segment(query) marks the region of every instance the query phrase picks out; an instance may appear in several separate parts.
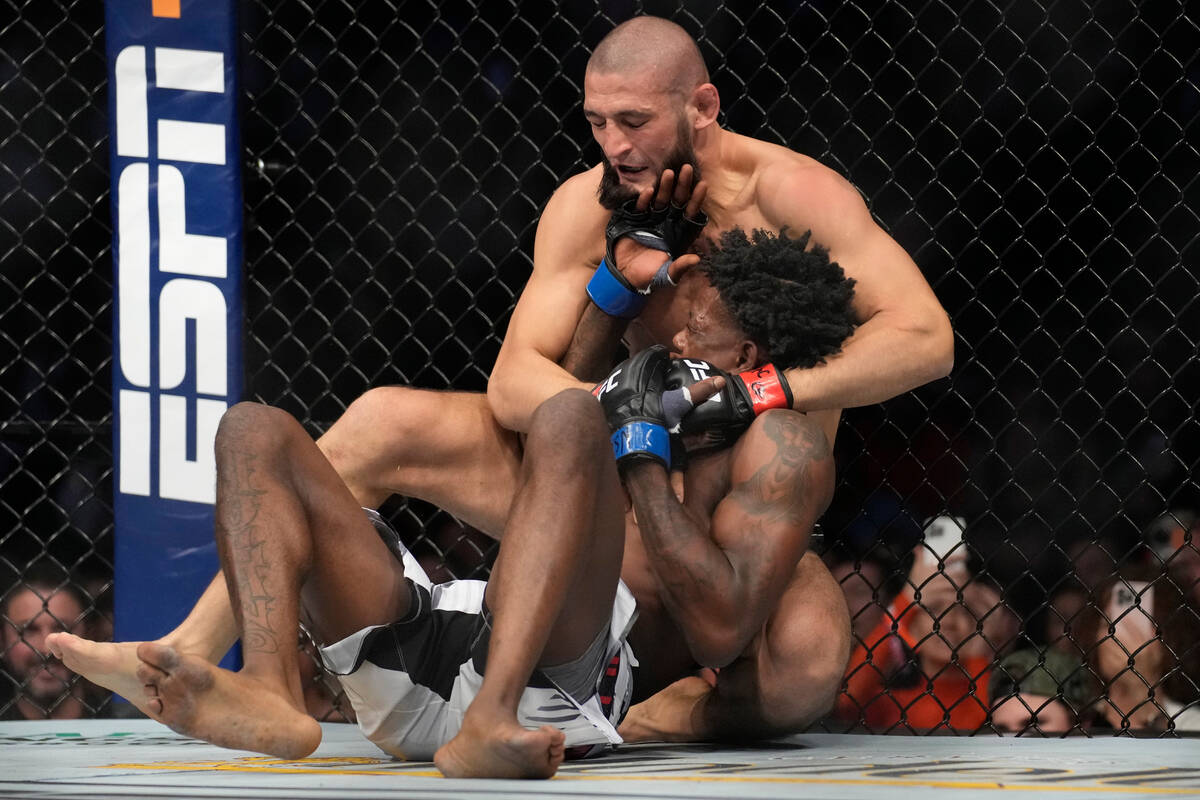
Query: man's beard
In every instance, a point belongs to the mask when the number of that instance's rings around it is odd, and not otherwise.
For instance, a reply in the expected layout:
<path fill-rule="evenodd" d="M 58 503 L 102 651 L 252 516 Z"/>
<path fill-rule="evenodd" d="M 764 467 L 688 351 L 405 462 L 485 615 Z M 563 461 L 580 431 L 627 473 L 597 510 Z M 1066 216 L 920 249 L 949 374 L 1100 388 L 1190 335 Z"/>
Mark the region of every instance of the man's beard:
<path fill-rule="evenodd" d="M 598 200 L 601 206 L 609 210 L 615 210 L 628 201 L 635 200 L 639 195 L 639 190 L 621 183 L 620 175 L 606 157 L 602 162 L 602 176 L 598 191 Z M 693 169 L 692 187 L 700 181 L 700 171 L 685 120 L 681 120 L 678 138 L 675 147 L 664 160 L 662 170 L 671 169 L 677 178 L 681 167 L 689 163 Z M 656 194 L 661 178 L 661 170 L 655 181 L 654 188 Z"/>

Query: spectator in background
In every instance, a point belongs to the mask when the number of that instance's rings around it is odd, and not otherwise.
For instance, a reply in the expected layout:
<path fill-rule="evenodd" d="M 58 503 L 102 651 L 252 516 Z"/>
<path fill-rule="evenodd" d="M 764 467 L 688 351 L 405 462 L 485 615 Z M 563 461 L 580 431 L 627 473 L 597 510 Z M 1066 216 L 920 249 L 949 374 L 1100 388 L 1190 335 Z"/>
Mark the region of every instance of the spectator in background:
<path fill-rule="evenodd" d="M 1174 511 L 1155 520 L 1144 531 L 1147 557 L 1126 566 L 1096 592 L 1098 612 L 1091 628 L 1089 660 L 1098 677 L 1104 682 L 1106 698 L 1100 713 L 1113 728 L 1156 731 L 1171 726 L 1179 730 L 1200 730 L 1200 600 L 1196 582 L 1200 579 L 1200 556 L 1194 543 L 1195 515 L 1185 511 Z"/>
<path fill-rule="evenodd" d="M 89 605 L 87 598 L 66 572 L 50 563 L 44 562 L 30 567 L 0 601 L 0 621 L 3 625 L 3 667 L 13 685 L 13 697 L 0 717 L 7 720 L 66 719 L 82 718 L 89 710 L 87 691 L 90 686 L 51 655 L 45 645 L 46 635 L 59 631 L 65 631 L 84 636 L 92 635 L 86 621 Z"/>
<path fill-rule="evenodd" d="M 1166 727 L 1166 718 L 1159 703 L 1167 654 L 1159 637 L 1154 615 L 1156 587 L 1142 575 L 1115 578 L 1098 591 L 1099 611 L 1090 641 L 1090 664 L 1104 684 L 1106 702 L 1102 705 L 1101 715 L 1114 729 L 1161 730 Z"/>
<path fill-rule="evenodd" d="M 918 680 L 912 687 L 897 687 L 892 695 L 905 711 L 905 721 L 913 728 L 923 730 L 945 726 L 957 730 L 976 730 L 987 720 L 987 708 L 984 701 L 992 661 L 991 657 L 969 654 L 967 645 L 976 637 L 978 617 L 958 595 L 970 578 L 964 558 L 925 579 L 914 594 L 914 601 L 903 613 L 915 654 Z"/>
<path fill-rule="evenodd" d="M 1098 694 L 1098 688 L 1091 673 L 1078 658 L 1056 650 L 1021 649 L 1005 656 L 991 673 L 988 692 L 992 724 L 998 731 L 1019 734 L 1033 732 L 1043 734 L 1065 734 L 1077 728 L 1085 730 L 1091 726 Z"/>
<path fill-rule="evenodd" d="M 1200 607 L 1200 516 L 1188 509 L 1181 509 L 1164 514 L 1147 526 L 1143 533 L 1146 543 L 1156 560 L 1165 566 L 1168 574 L 1183 595 L 1189 598 L 1193 606 Z"/>
<path fill-rule="evenodd" d="M 1162 684 L 1166 695 L 1162 703 L 1170 725 L 1179 731 L 1200 732 L 1200 554 L 1192 543 L 1187 543 L 1182 550 L 1168 561 L 1167 578 L 1162 587 L 1163 599 L 1158 609 L 1162 641 L 1170 663 Z"/>
<path fill-rule="evenodd" d="M 1075 543 L 1067 548 L 1067 554 L 1073 572 L 1078 581 L 1089 590 L 1093 591 L 1113 578 L 1119 570 L 1119 565 L 1113 553 L 1120 549 L 1111 543 L 1098 540 L 1084 540 Z"/>
<path fill-rule="evenodd" d="M 1087 587 L 1072 574 L 1067 575 L 1053 586 L 1047 599 L 1043 627 L 1043 634 L 1046 645 L 1056 651 L 1082 659 L 1086 657 L 1086 632 L 1092 624 L 1091 595 Z"/>
<path fill-rule="evenodd" d="M 907 583 L 913 556 L 910 550 L 898 558 L 883 542 L 872 542 L 865 552 L 857 553 L 853 546 L 843 545 L 831 549 L 825 557 L 832 574 L 842 587 L 851 614 L 853 643 L 843 691 L 839 694 L 833 716 L 837 722 L 864 725 L 869 731 L 881 731 L 897 722 L 899 709 L 887 694 L 890 686 L 912 684 L 912 676 L 903 676 L 905 670 L 912 671 L 913 657 L 911 646 L 899 624 L 900 613 L 894 602 Z"/>
<path fill-rule="evenodd" d="M 855 639 L 845 686 L 834 715 L 836 722 L 860 722 L 872 731 L 884 731 L 903 724 L 922 731 L 945 726 L 959 730 L 975 730 L 987 722 L 987 681 L 992 663 L 1016 640 L 1020 622 L 1003 602 L 1002 593 L 984 574 L 973 574 L 968 565 L 968 548 L 963 540 L 964 520 L 943 515 L 925 525 L 923 540 L 901 558 L 891 557 L 883 542 L 874 542 L 860 555 L 844 548 L 831 552 L 831 571 L 841 584 L 850 609 Z"/>
<path fill-rule="evenodd" d="M 918 730 L 946 727 L 957 730 L 976 730 L 988 720 L 987 687 L 992 664 L 1015 640 L 1020 622 L 1004 603 L 1001 592 L 984 573 L 973 574 L 968 563 L 969 549 L 964 541 L 965 523 L 961 518 L 940 516 L 926 524 L 924 540 L 916 549 L 909 579 L 912 589 L 911 605 L 900 607 L 901 621 L 915 654 L 915 685 L 893 687 L 892 699 L 903 709 L 903 721 Z"/>

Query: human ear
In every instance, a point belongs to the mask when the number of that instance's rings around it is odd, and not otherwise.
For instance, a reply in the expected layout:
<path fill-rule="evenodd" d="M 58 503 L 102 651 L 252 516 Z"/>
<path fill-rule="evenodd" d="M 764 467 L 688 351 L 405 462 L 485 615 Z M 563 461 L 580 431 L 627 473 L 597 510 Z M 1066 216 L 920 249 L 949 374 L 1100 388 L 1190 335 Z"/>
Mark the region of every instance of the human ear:
<path fill-rule="evenodd" d="M 696 117 L 694 121 L 694 128 L 698 130 L 707 127 L 716 121 L 720 108 L 720 101 L 717 88 L 711 83 L 700 84 L 694 91 L 692 98 L 693 104 L 696 110 Z"/>
<path fill-rule="evenodd" d="M 737 362 L 739 370 L 747 370 L 760 366 L 760 349 L 756 343 L 748 339 L 742 341 L 738 346 L 738 358 Z"/>

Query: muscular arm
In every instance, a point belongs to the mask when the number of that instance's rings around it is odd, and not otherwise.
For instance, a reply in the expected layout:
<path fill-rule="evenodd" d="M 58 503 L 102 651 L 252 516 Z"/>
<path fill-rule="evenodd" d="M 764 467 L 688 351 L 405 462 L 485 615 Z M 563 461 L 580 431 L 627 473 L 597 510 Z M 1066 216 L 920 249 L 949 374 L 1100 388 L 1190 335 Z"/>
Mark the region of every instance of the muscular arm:
<path fill-rule="evenodd" d="M 794 236 L 811 228 L 814 240 L 829 248 L 831 257 L 856 281 L 854 308 L 860 324 L 840 353 L 819 367 L 787 371 L 796 410 L 812 411 L 853 407 L 880 402 L 948 374 L 953 364 L 953 335 L 949 319 L 921 272 L 905 251 L 875 223 L 858 191 L 840 176 L 818 164 L 773 171 L 760 182 L 759 199 L 764 215 L 777 227 L 788 226 Z"/>
<path fill-rule="evenodd" d="M 593 383 L 600 381 L 613 366 L 618 346 L 630 320 L 610 316 L 602 311 L 594 303 L 588 302 L 560 366 L 575 378 Z"/>
<path fill-rule="evenodd" d="M 709 523 L 678 503 L 664 468 L 656 464 L 639 464 L 627 470 L 626 481 L 650 563 L 662 587 L 664 603 L 683 632 L 694 658 L 704 666 L 724 666 L 740 655 L 776 605 L 807 546 L 813 524 L 831 500 L 833 481 L 833 459 L 827 440 L 815 422 L 785 410 L 763 413 L 733 449 L 729 492 L 718 504 Z"/>
<path fill-rule="evenodd" d="M 495 417 L 505 428 L 527 432 L 532 413 L 544 400 L 565 389 L 575 387 L 590 389 L 592 385 L 578 380 L 559 363 L 566 353 L 585 309 L 590 303 L 585 288 L 603 251 L 603 226 L 607 216 L 594 201 L 595 178 L 590 171 L 572 178 L 557 190 L 542 213 L 535 242 L 533 272 L 517 303 L 488 384 L 488 400 Z"/>

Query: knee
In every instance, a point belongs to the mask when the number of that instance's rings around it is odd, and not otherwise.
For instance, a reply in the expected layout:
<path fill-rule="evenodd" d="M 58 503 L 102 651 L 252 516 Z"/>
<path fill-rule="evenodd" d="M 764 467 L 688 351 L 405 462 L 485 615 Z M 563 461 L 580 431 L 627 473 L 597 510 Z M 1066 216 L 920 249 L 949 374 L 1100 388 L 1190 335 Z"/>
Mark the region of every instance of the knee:
<path fill-rule="evenodd" d="M 222 417 L 215 436 L 215 449 L 218 460 L 234 451 L 244 451 L 249 448 L 256 452 L 273 451 L 284 448 L 292 436 L 305 435 L 303 429 L 291 415 L 281 409 L 259 403 L 240 402 L 228 409 Z"/>
<path fill-rule="evenodd" d="M 406 425 L 410 419 L 416 423 L 429 422 L 421 419 L 413 404 L 418 394 L 415 390 L 404 387 L 389 386 L 370 389 L 355 399 L 322 438 L 321 442 L 343 438 L 353 438 L 371 430 L 388 429 Z"/>
<path fill-rule="evenodd" d="M 761 671 L 761 691 L 765 718 L 770 726 L 780 733 L 795 733 L 803 730 L 829 713 L 833 708 L 843 685 L 850 652 L 851 634 L 848 614 L 828 613 L 807 621 L 803 631 L 796 631 L 796 636 L 777 641 L 768 647 L 765 669 Z"/>
<path fill-rule="evenodd" d="M 356 474 L 367 465 L 360 462 L 369 461 L 375 450 L 370 444 L 387 440 L 389 455 L 395 455 L 393 444 L 420 441 L 420 433 L 436 428 L 436 408 L 427 403 L 429 394 L 405 387 L 375 387 L 356 398 L 334 424 L 318 441 L 318 445 L 328 459 L 343 477 Z"/>
<path fill-rule="evenodd" d="M 771 670 L 761 688 L 764 718 L 768 726 L 777 736 L 801 732 L 833 710 L 839 692 L 843 684 L 846 660 L 831 653 L 840 648 L 832 647 L 827 652 L 810 654 L 804 662 L 788 664 Z"/>
<path fill-rule="evenodd" d="M 544 448 L 561 455 L 575 454 L 588 459 L 594 459 L 605 454 L 611 456 L 610 433 L 599 402 L 590 393 L 580 389 L 567 389 L 544 401 L 534 412 L 526 445 L 526 455 Z"/>

